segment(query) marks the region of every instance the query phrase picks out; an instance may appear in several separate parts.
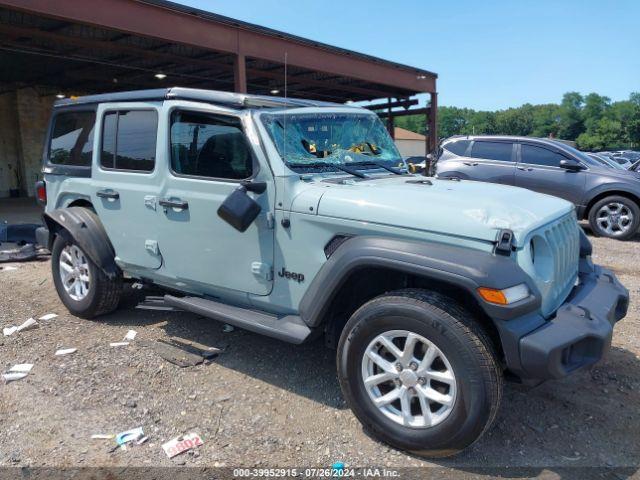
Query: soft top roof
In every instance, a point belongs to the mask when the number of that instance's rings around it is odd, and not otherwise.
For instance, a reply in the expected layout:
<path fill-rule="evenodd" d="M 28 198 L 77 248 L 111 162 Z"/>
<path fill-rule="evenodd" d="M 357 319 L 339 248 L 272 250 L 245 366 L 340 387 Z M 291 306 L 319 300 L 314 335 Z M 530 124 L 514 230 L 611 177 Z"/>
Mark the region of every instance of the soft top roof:
<path fill-rule="evenodd" d="M 59 100 L 54 103 L 54 107 L 66 107 L 71 106 L 114 102 L 145 101 L 178 99 L 199 101 L 223 105 L 238 109 L 249 108 L 279 108 L 296 107 L 345 106 L 343 104 L 302 99 L 243 94 L 221 91 L 176 87 L 169 88 L 141 90 L 83 96 Z"/>

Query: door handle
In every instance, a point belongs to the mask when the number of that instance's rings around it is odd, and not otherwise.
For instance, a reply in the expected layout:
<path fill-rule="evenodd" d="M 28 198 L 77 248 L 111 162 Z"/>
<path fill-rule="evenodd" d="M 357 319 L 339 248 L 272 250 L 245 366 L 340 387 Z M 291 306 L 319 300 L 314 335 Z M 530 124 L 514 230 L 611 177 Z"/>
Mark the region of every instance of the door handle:
<path fill-rule="evenodd" d="M 159 201 L 159 205 L 165 207 L 172 208 L 181 209 L 183 210 L 188 209 L 188 202 L 180 199 L 160 199 Z"/>
<path fill-rule="evenodd" d="M 119 199 L 119 193 L 115 191 L 106 189 L 102 189 L 104 190 L 99 190 L 95 193 L 99 198 L 114 199 Z"/>
<path fill-rule="evenodd" d="M 464 162 L 463 161 L 464 165 L 471 166 L 477 166 L 478 164 L 478 162 Z"/>
<path fill-rule="evenodd" d="M 518 166 L 517 168 L 522 171 L 532 171 L 533 169 L 534 168 L 528 167 L 524 167 Z"/>

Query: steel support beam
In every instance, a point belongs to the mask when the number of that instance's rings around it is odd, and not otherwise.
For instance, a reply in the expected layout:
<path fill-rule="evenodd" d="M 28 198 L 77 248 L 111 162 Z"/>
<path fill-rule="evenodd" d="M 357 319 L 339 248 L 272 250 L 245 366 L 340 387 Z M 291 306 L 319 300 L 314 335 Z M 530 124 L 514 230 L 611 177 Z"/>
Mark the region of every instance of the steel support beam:
<path fill-rule="evenodd" d="M 247 82 L 246 61 L 246 57 L 242 54 L 237 54 L 234 60 L 234 88 L 235 92 L 240 93 L 247 93 Z"/>

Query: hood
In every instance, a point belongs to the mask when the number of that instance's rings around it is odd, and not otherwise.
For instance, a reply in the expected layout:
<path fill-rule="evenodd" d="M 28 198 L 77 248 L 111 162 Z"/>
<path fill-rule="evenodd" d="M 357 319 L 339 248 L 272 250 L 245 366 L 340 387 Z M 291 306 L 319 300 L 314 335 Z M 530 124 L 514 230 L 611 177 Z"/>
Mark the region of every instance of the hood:
<path fill-rule="evenodd" d="M 514 232 L 516 242 L 519 247 L 526 234 L 535 229 L 571 212 L 574 208 L 573 204 L 561 199 L 520 188 L 480 182 L 428 179 L 430 183 L 410 183 L 419 180 L 428 180 L 424 177 L 384 177 L 345 184 L 329 183 L 330 188 L 324 188 L 318 207 L 319 215 L 405 228 L 493 242 L 499 229 L 510 229 Z"/>

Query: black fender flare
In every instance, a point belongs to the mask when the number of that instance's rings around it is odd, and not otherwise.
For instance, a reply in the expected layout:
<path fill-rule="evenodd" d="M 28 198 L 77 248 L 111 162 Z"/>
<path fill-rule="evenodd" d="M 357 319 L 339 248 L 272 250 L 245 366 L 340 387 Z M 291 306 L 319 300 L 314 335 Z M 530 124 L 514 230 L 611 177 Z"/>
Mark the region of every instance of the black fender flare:
<path fill-rule="evenodd" d="M 357 236 L 344 241 L 320 269 L 302 298 L 299 308 L 300 316 L 307 325 L 313 328 L 321 324 L 330 308 L 332 301 L 349 277 L 359 269 L 367 267 L 381 267 L 447 283 L 463 289 L 475 298 L 486 314 L 493 320 L 505 320 L 526 314 L 539 308 L 541 303 L 539 291 L 529 276 L 517 264 L 513 258 L 464 247 L 439 243 L 367 236 Z M 506 306 L 493 305 L 483 301 L 477 292 L 479 286 L 500 289 L 511 287 L 526 282 L 532 294 L 528 298 Z"/>
<path fill-rule="evenodd" d="M 48 247 L 50 251 L 56 234 L 62 236 L 68 240 L 73 240 L 110 279 L 120 275 L 120 269 L 115 262 L 115 251 L 111 243 L 102 223 L 96 213 L 84 207 L 69 207 L 54 210 L 43 215 L 44 220 L 50 233 Z"/>

